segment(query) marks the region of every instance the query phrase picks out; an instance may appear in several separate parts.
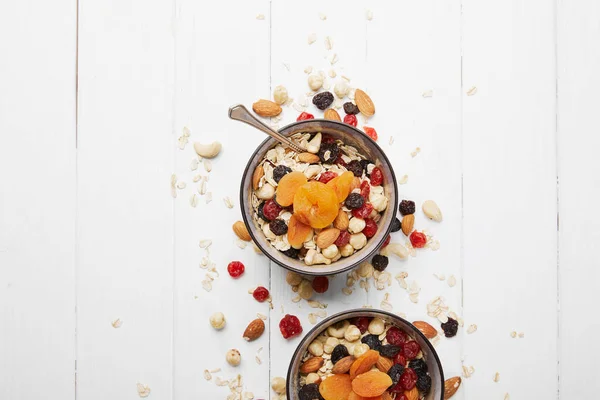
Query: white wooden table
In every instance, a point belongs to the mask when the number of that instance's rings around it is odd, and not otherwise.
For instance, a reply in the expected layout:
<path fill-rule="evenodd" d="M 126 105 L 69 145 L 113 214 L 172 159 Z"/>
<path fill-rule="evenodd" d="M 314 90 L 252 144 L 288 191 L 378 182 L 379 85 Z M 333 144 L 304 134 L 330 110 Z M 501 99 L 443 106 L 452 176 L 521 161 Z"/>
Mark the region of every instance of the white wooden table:
<path fill-rule="evenodd" d="M 332 70 L 351 78 L 351 86 L 369 90 L 378 110 L 371 121 L 399 176 L 408 175 L 408 183 L 400 187 L 402 197 L 420 202 L 434 198 L 445 214 L 439 225 L 417 213 L 417 226 L 429 230 L 441 243 L 439 251 L 422 251 L 408 261 L 392 260 L 389 272 L 406 271 L 422 288 L 416 305 L 396 282 L 388 289 L 342 295 L 345 275 L 333 280 L 330 290 L 317 298 L 328 305 L 327 314 L 364 305 L 378 306 L 387 292 L 396 312 L 433 322 L 426 314 L 426 303 L 439 294 L 466 321 L 458 336 L 437 346 L 448 377 L 461 374 L 462 364 L 476 369 L 455 398 L 462 399 L 548 399 L 595 398 L 600 386 L 595 366 L 599 351 L 593 307 L 600 266 L 593 252 L 600 239 L 599 119 L 597 94 L 600 90 L 600 9 L 596 1 L 494 1 L 466 0 L 289 2 L 273 0 L 223 2 L 104 0 L 0 2 L 0 387 L 1 399 L 138 399 L 136 382 L 150 386 L 152 399 L 222 399 L 230 390 L 215 384 L 216 377 L 231 379 L 239 372 L 255 398 L 275 398 L 269 387 L 270 377 L 283 376 L 298 339 L 284 341 L 277 328 L 283 312 L 300 316 L 306 332 L 310 327 L 306 302 L 295 304 L 283 270 L 251 250 L 236 247 L 230 224 L 239 219 L 238 188 L 243 166 L 263 135 L 226 118 L 229 105 L 269 98 L 275 85 L 283 84 L 294 98 L 307 91 L 305 68 Z M 191 128 L 191 141 L 222 141 L 224 150 L 214 162 L 208 186 L 214 201 L 191 208 L 188 198 L 197 190 L 189 166 L 194 155 L 191 144 L 181 151 L 176 145 L 184 126 Z M 221 274 L 210 293 L 203 290 L 200 239 L 213 239 L 210 256 Z M 243 342 L 241 332 L 258 311 L 267 314 L 268 333 L 254 343 Z M 259 283 L 272 291 L 274 308 L 255 302 L 246 291 Z M 233 259 L 243 260 L 248 272 L 237 282 L 226 276 L 225 266 Z M 216 333 L 207 320 L 217 310 L 227 315 L 227 329 Z M 236 369 L 226 365 L 224 353 L 238 347 L 244 360 Z M 169 187 L 172 173 L 188 185 L 173 200 Z M 433 277 L 434 273 L 457 277 L 455 288 Z M 294 120 L 298 112 L 286 107 L 280 125 Z M 202 371 L 221 368 L 208 383 Z M 223 204 L 225 195 L 236 201 L 233 210 Z M 324 38 L 333 38 L 333 50 L 325 51 Z M 479 325 L 476 334 L 465 333 L 469 324 Z M 308 46 L 307 37 L 314 31 L 318 41 Z M 110 323 L 118 318 L 123 324 L 116 330 Z M 511 338 L 512 331 L 524 333 L 524 338 Z M 422 151 L 415 158 L 409 154 L 418 146 Z M 263 364 L 254 362 L 259 347 Z M 340 59 L 331 67 L 333 53 Z"/>

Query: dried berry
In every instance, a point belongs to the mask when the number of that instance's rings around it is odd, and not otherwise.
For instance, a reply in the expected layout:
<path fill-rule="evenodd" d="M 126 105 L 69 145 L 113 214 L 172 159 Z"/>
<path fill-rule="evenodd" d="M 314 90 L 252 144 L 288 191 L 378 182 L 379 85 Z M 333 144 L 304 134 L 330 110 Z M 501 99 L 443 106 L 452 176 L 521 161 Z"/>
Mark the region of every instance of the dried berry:
<path fill-rule="evenodd" d="M 405 357 L 409 360 L 415 359 L 421 350 L 421 349 L 420 345 L 415 341 L 407 341 L 403 346 L 403 353 Z"/>
<path fill-rule="evenodd" d="M 346 168 L 351 172 L 357 177 L 361 177 L 363 173 L 363 167 L 360 162 L 361 161 L 355 160 L 354 160 L 349 163 L 348 163 Z"/>
<path fill-rule="evenodd" d="M 430 393 L 432 383 L 432 379 L 429 375 L 426 374 L 418 376 L 416 383 L 416 386 L 419 391 L 425 396 L 426 396 Z"/>
<path fill-rule="evenodd" d="M 375 270 L 382 272 L 383 271 L 387 268 L 389 261 L 387 256 L 382 255 L 378 254 L 373 257 L 371 262 Z"/>
<path fill-rule="evenodd" d="M 289 257 L 296 259 L 298 258 L 299 254 L 299 250 L 292 247 L 289 249 L 281 252 L 284 254 Z"/>
<path fill-rule="evenodd" d="M 377 232 L 378 228 L 376 223 L 373 219 L 369 218 L 365 218 L 365 226 L 362 231 L 363 234 L 368 238 L 370 238 L 374 236 Z"/>
<path fill-rule="evenodd" d="M 284 165 L 279 165 L 273 169 L 273 178 L 278 184 L 282 177 L 289 173 L 292 172 L 292 169 Z"/>
<path fill-rule="evenodd" d="M 365 336 L 361 339 L 361 343 L 367 344 L 370 348 L 370 349 L 378 351 L 381 346 L 381 342 L 378 337 L 378 335 L 370 334 Z"/>
<path fill-rule="evenodd" d="M 324 144 L 335 143 L 335 138 L 326 134 L 322 134 L 322 138 L 321 143 Z"/>
<path fill-rule="evenodd" d="M 367 170 L 369 164 L 374 164 L 374 162 L 370 160 L 364 159 L 362 160 L 360 160 L 360 162 L 362 166 L 364 171 L 368 171 Z"/>
<path fill-rule="evenodd" d="M 379 350 L 381 356 L 389 358 L 393 358 L 394 357 L 401 351 L 401 347 L 395 345 L 389 344 L 385 345 L 382 345 Z"/>
<path fill-rule="evenodd" d="M 301 121 L 305 120 L 314 119 L 314 115 L 311 114 L 306 112 L 303 112 L 298 116 L 296 121 Z"/>
<path fill-rule="evenodd" d="M 356 217 L 364 219 L 368 217 L 371 213 L 373 210 L 373 206 L 369 203 L 367 202 L 360 208 L 352 210 L 352 215 Z"/>
<path fill-rule="evenodd" d="M 271 221 L 277 218 L 282 210 L 282 207 L 278 204 L 272 199 L 268 199 L 264 204 L 262 210 L 261 209 L 259 205 L 259 210 L 261 210 L 262 214 L 265 218 L 263 218 L 267 221 Z"/>
<path fill-rule="evenodd" d="M 301 387 L 298 394 L 299 398 L 299 400 L 323 400 L 323 397 L 320 395 L 319 390 L 319 385 L 315 383 L 310 383 L 312 384 L 307 384 Z"/>
<path fill-rule="evenodd" d="M 322 183 L 326 183 L 338 176 L 338 174 L 334 172 L 330 171 L 325 171 L 327 172 L 322 173 L 319 178 L 318 181 Z"/>
<path fill-rule="evenodd" d="M 403 344 L 408 340 L 408 336 L 405 332 L 400 329 L 396 327 L 390 327 L 386 333 L 386 338 L 388 342 L 388 343 L 399 346 Z"/>
<path fill-rule="evenodd" d="M 370 175 L 370 181 L 372 186 L 380 186 L 383 182 L 383 173 L 379 167 L 374 167 Z"/>
<path fill-rule="evenodd" d="M 345 167 L 347 167 L 347 164 L 342 157 L 342 154 L 338 154 L 338 156 L 334 162 L 336 164 Z"/>
<path fill-rule="evenodd" d="M 340 234 L 334 243 L 334 244 L 340 248 L 344 246 L 349 243 L 350 239 L 350 235 L 348 231 L 341 231 Z"/>
<path fill-rule="evenodd" d="M 406 366 L 406 358 L 402 352 L 399 352 L 394 358 L 394 363 L 399 365 Z"/>
<path fill-rule="evenodd" d="M 345 202 L 346 207 L 350 209 L 357 209 L 362 207 L 364 203 L 364 199 L 360 194 L 356 193 L 350 193 L 346 199 Z"/>
<path fill-rule="evenodd" d="M 303 330 L 299 320 L 297 317 L 289 314 L 287 314 L 280 320 L 279 327 L 281 332 L 284 338 L 287 339 L 299 335 Z"/>
<path fill-rule="evenodd" d="M 363 181 L 360 186 L 360 193 L 363 198 L 368 199 L 370 194 L 370 185 L 368 181 Z"/>
<path fill-rule="evenodd" d="M 229 274 L 232 278 L 237 278 L 241 276 L 244 272 L 245 268 L 244 264 L 238 261 L 233 261 L 228 264 L 228 265 L 227 269 Z"/>
<path fill-rule="evenodd" d="M 321 162 L 330 164 L 334 162 L 335 159 L 337 159 L 339 152 L 339 146 L 335 143 L 322 143 L 319 150 L 318 155 L 321 161 Z"/>
<path fill-rule="evenodd" d="M 342 344 L 338 344 L 333 350 L 331 354 L 331 361 L 335 364 L 340 360 L 345 357 L 349 355 L 349 354 L 348 350 L 346 346 Z"/>
<path fill-rule="evenodd" d="M 359 110 L 357 106 L 351 102 L 347 102 L 343 104 L 343 107 L 346 114 L 354 115 L 359 113 Z"/>
<path fill-rule="evenodd" d="M 363 129 L 366 134 L 372 139 L 375 141 L 377 141 L 378 137 L 378 135 L 375 129 L 371 127 L 363 126 Z"/>
<path fill-rule="evenodd" d="M 391 378 L 393 383 L 392 386 L 393 386 L 397 385 L 400 379 L 400 378 L 404 371 L 404 366 L 398 364 L 394 364 L 388 371 L 387 373 L 390 377 Z"/>
<path fill-rule="evenodd" d="M 392 223 L 391 230 L 391 232 L 396 232 L 401 230 L 401 221 L 397 218 L 396 217 Z"/>
<path fill-rule="evenodd" d="M 415 387 L 416 382 L 418 378 L 416 374 L 413 370 L 409 368 L 405 368 L 404 372 L 403 373 L 400 378 L 399 382 L 403 389 L 406 390 L 410 390 Z"/>
<path fill-rule="evenodd" d="M 269 223 L 269 228 L 274 234 L 278 236 L 286 234 L 288 230 L 288 228 L 284 220 L 279 219 L 275 219 Z"/>
<path fill-rule="evenodd" d="M 329 281 L 327 277 L 325 276 L 318 276 L 313 279 L 312 284 L 313 290 L 318 293 L 325 293 L 328 289 L 329 285 Z"/>
<path fill-rule="evenodd" d="M 253 297 L 259 302 L 263 302 L 268 299 L 269 295 L 269 290 L 264 287 L 260 286 L 255 289 L 253 293 Z"/>
<path fill-rule="evenodd" d="M 442 329 L 443 329 L 445 336 L 449 338 L 452 337 L 456 336 L 458 328 L 458 321 L 452 318 L 448 318 L 448 322 L 440 324 Z"/>
<path fill-rule="evenodd" d="M 334 97 L 332 93 L 327 91 L 319 93 L 313 97 L 312 101 L 313 103 L 318 109 L 323 110 L 327 109 L 333 102 L 334 101 Z"/>
<path fill-rule="evenodd" d="M 266 202 L 261 202 L 258 207 L 257 210 L 258 217 L 264 220 L 265 221 L 269 221 L 265 215 L 264 214 L 263 210 Z"/>
<path fill-rule="evenodd" d="M 384 248 L 389 244 L 391 240 L 391 236 L 389 235 L 388 235 L 382 245 L 382 248 Z"/>
<path fill-rule="evenodd" d="M 419 376 L 427 373 L 428 371 L 428 367 L 426 363 L 423 359 L 414 359 L 409 362 L 409 367 L 413 369 L 417 374 Z"/>
<path fill-rule="evenodd" d="M 359 331 L 360 329 L 361 334 L 366 332 L 371 321 L 371 319 L 367 317 L 358 317 L 353 320 L 353 324 L 358 327 Z"/>
<path fill-rule="evenodd" d="M 356 117 L 357 116 L 348 114 L 344 117 L 343 122 L 352 126 L 356 127 L 358 122 Z"/>
<path fill-rule="evenodd" d="M 425 234 L 421 232 L 415 231 L 414 231 L 410 234 L 409 238 L 411 243 L 414 248 L 422 248 L 426 245 L 427 241 L 427 238 Z"/>
<path fill-rule="evenodd" d="M 399 206 L 399 210 L 402 216 L 413 214 L 415 213 L 415 202 L 410 200 L 402 200 Z"/>

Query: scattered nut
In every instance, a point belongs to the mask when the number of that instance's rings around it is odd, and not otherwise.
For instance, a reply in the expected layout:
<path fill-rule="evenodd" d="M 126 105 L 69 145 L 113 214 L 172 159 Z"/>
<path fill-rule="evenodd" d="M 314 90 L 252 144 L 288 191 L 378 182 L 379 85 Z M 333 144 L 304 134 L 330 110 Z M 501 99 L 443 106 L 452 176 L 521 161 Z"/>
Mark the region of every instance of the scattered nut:
<path fill-rule="evenodd" d="M 401 225 L 402 232 L 407 236 L 409 236 L 414 229 L 414 223 L 415 219 L 414 214 L 408 214 L 410 215 L 406 215 L 402 218 Z"/>
<path fill-rule="evenodd" d="M 237 221 L 233 224 L 232 228 L 235 234 L 236 234 L 238 238 L 244 241 L 251 241 L 251 236 L 250 236 L 245 224 L 241 221 Z"/>
<path fill-rule="evenodd" d="M 279 394 L 281 394 L 285 393 L 286 387 L 286 382 L 285 378 L 281 377 L 274 377 L 271 382 L 271 387 L 273 391 Z"/>
<path fill-rule="evenodd" d="M 441 211 L 436 203 L 432 200 L 426 200 L 422 205 L 422 209 L 425 215 L 432 220 L 437 222 L 441 222 L 442 220 L 442 215 Z"/>
<path fill-rule="evenodd" d="M 300 284 L 299 283 L 298 295 L 302 298 L 306 300 L 310 299 L 313 295 L 313 290 L 311 282 L 307 280 L 302 280 Z"/>
<path fill-rule="evenodd" d="M 288 94 L 287 90 L 284 86 L 280 85 L 275 87 L 273 95 L 274 100 L 276 104 L 282 105 L 287 102 L 288 98 Z"/>
<path fill-rule="evenodd" d="M 274 102 L 267 100 L 262 99 L 252 104 L 252 108 L 254 112 L 260 116 L 265 117 L 273 117 L 278 115 L 283 111 L 280 105 Z"/>
<path fill-rule="evenodd" d="M 217 141 L 208 144 L 202 144 L 198 142 L 194 142 L 194 149 L 198 155 L 204 158 L 213 158 L 217 156 L 220 152 L 223 146 Z"/>
<path fill-rule="evenodd" d="M 312 89 L 310 90 L 316 91 L 320 89 L 323 85 L 323 81 L 324 81 L 323 77 L 319 74 L 310 74 L 308 78 L 308 86 Z"/>
<path fill-rule="evenodd" d="M 375 112 L 375 107 L 373 102 L 369 96 L 365 92 L 360 89 L 355 89 L 355 97 L 354 99 L 356 104 L 360 111 L 364 116 L 368 117 L 372 116 Z"/>
<path fill-rule="evenodd" d="M 350 90 L 349 86 L 345 80 L 339 80 L 334 86 L 334 92 L 337 97 L 341 99 L 342 99 L 348 94 Z"/>
<path fill-rule="evenodd" d="M 329 108 L 330 109 L 326 109 L 324 113 L 324 118 L 328 120 L 339 121 L 341 121 L 341 118 L 339 114 L 335 109 Z"/>
<path fill-rule="evenodd" d="M 226 354 L 226 360 L 230 365 L 235 367 L 239 365 L 241 361 L 241 355 L 238 349 L 230 349 Z"/>
<path fill-rule="evenodd" d="M 221 312 L 216 312 L 211 315 L 209 321 L 210 321 L 210 325 L 215 329 L 220 330 L 224 328 L 226 324 L 225 315 Z"/>
<path fill-rule="evenodd" d="M 298 274 L 291 271 L 288 271 L 286 277 L 286 281 L 289 285 L 293 286 L 297 286 L 301 283 L 303 278 Z"/>
<path fill-rule="evenodd" d="M 257 318 L 250 322 L 250 323 L 245 330 L 243 334 L 243 338 L 247 341 L 252 341 L 258 339 L 263 333 L 265 329 L 265 325 L 263 319 Z"/>

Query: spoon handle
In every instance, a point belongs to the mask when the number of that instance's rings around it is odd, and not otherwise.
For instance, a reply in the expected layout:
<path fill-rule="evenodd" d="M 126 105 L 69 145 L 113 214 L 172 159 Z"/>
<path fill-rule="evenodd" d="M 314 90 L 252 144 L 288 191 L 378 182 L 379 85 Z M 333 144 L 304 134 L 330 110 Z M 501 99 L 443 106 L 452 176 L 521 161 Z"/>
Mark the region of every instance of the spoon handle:
<path fill-rule="evenodd" d="M 251 114 L 244 105 L 239 104 L 229 108 L 229 118 L 243 122 L 269 135 L 281 143 L 299 153 L 306 151 L 303 148 L 292 141 L 275 130 L 266 125 Z"/>

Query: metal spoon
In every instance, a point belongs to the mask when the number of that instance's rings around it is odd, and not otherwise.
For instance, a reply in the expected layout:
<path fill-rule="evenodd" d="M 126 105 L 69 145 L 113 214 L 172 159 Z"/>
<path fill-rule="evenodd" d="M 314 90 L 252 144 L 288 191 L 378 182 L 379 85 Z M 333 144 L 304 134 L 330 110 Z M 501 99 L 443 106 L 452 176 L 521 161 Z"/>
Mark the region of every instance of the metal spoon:
<path fill-rule="evenodd" d="M 307 151 L 306 150 L 278 132 L 265 124 L 252 115 L 244 105 L 239 104 L 229 108 L 228 114 L 231 119 L 243 122 L 269 135 L 284 145 L 299 153 Z"/>

